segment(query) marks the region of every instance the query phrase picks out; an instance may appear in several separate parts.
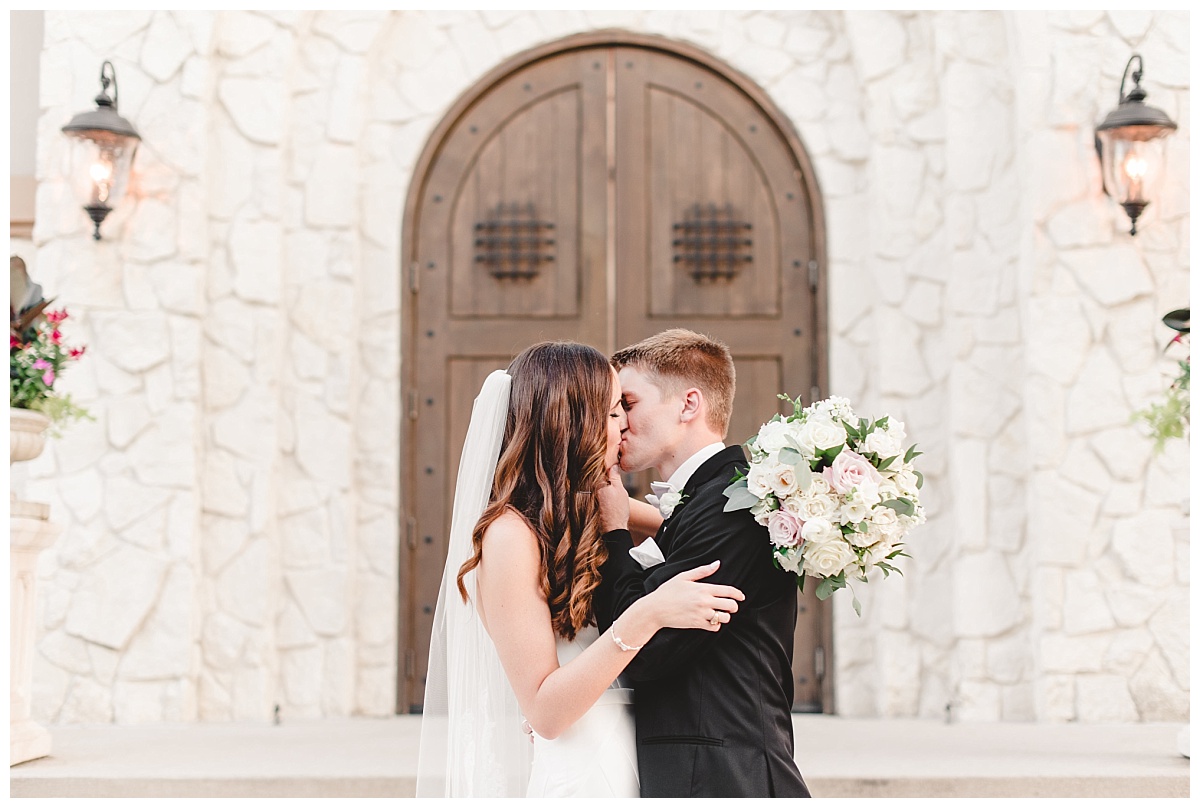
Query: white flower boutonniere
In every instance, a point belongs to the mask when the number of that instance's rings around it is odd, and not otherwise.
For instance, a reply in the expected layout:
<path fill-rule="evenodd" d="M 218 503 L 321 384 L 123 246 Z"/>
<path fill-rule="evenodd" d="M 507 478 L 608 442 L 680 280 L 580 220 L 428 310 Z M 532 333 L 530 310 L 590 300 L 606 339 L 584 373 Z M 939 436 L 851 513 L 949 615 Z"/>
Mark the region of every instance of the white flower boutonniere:
<path fill-rule="evenodd" d="M 658 507 L 664 519 L 670 517 L 677 506 L 682 502 L 684 495 L 679 492 L 671 491 L 660 495 L 659 500 Z"/>

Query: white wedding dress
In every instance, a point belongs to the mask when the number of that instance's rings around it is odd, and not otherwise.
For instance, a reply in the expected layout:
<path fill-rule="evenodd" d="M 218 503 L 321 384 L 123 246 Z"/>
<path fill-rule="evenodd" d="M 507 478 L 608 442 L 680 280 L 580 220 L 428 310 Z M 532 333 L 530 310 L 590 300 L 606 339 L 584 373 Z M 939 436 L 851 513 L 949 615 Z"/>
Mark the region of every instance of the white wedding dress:
<path fill-rule="evenodd" d="M 622 687 L 619 680 L 604 692 L 590 709 L 556 739 L 548 740 L 534 734 L 534 753 L 527 797 L 639 797 L 632 689 Z M 557 640 L 559 666 L 566 665 L 599 637 L 596 627 L 590 626 L 578 633 L 575 641 Z"/>
<path fill-rule="evenodd" d="M 520 709 L 494 646 L 475 609 L 475 571 L 468 573 L 462 582 L 470 596 L 465 602 L 458 593 L 457 572 L 473 552 L 472 532 L 488 502 L 505 427 L 511 380 L 505 371 L 490 373 L 475 401 L 459 467 L 445 567 L 435 609 L 426 682 L 416 785 L 416 797 L 639 797 L 632 691 L 615 682 L 577 722 L 553 740 L 535 737 L 533 745 L 522 731 Z M 587 627 L 573 641 L 557 640 L 558 664 L 567 665 L 599 636 L 596 627 Z"/>

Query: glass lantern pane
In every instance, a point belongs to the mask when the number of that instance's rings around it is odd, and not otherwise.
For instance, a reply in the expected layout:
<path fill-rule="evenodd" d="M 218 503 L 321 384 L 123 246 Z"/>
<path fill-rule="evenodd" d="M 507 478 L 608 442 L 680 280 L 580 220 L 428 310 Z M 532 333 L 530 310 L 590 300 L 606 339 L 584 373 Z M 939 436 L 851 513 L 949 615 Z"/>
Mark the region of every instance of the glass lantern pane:
<path fill-rule="evenodd" d="M 1124 129 L 1099 132 L 1102 149 L 1102 162 L 1105 186 L 1111 196 L 1119 203 L 1150 203 L 1157 195 L 1157 189 L 1163 173 L 1164 141 L 1160 138 L 1129 140 L 1117 136 Z"/>
<path fill-rule="evenodd" d="M 133 155 L 136 150 L 137 139 L 109 136 L 100 138 L 72 137 L 70 151 L 70 175 L 73 190 L 76 198 L 82 206 L 106 205 L 111 208 L 115 206 L 123 196 L 126 189 Z"/>

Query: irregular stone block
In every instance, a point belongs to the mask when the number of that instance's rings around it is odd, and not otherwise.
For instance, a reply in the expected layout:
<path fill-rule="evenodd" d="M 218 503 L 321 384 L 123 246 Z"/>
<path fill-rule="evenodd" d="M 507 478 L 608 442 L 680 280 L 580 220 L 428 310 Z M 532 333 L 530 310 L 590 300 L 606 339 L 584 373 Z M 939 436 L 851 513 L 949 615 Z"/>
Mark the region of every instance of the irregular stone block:
<path fill-rule="evenodd" d="M 125 648 L 136 630 L 142 624 L 159 597 L 167 566 L 165 562 L 144 550 L 128 546 L 120 546 L 88 569 L 80 588 L 75 594 L 67 615 L 65 629 L 68 634 L 117 650 Z"/>
<path fill-rule="evenodd" d="M 111 689 L 89 679 L 75 678 L 59 713 L 58 722 L 70 724 L 105 724 L 112 723 L 114 719 L 113 695 Z"/>
<path fill-rule="evenodd" d="M 1190 681 L 1189 653 L 1190 643 L 1190 627 L 1189 596 L 1187 591 L 1176 590 L 1166 605 L 1150 619 L 1150 630 L 1179 687 L 1187 689 Z"/>
<path fill-rule="evenodd" d="M 1154 587 L 1162 587 L 1174 579 L 1174 547 L 1169 514 L 1163 510 L 1143 511 L 1139 516 L 1117 519 L 1113 530 L 1112 549 L 1125 572 L 1132 578 L 1140 583 Z"/>
<path fill-rule="evenodd" d="M 1072 721 L 1076 719 L 1075 696 L 1075 678 L 1071 676 L 1047 676 L 1043 675 L 1035 681 L 1035 700 L 1038 720 L 1054 722 Z"/>
<path fill-rule="evenodd" d="M 286 88 L 283 80 L 258 77 L 225 76 L 217 84 L 217 96 L 239 132 L 254 143 L 265 145 L 277 145 L 283 134 Z"/>
<path fill-rule="evenodd" d="M 249 626 L 266 627 L 269 619 L 269 607 L 273 593 L 266 583 L 270 569 L 268 542 L 264 539 L 253 538 L 216 578 L 215 592 L 217 603 L 221 609 Z"/>
<path fill-rule="evenodd" d="M 953 610 L 955 630 L 960 637 L 992 637 L 1002 634 L 1017 625 L 1022 619 L 1023 606 L 1006 558 L 997 552 L 987 551 L 962 556 L 953 563 Z"/>
<path fill-rule="evenodd" d="M 1171 672 L 1162 655 L 1155 649 L 1150 652 L 1137 672 L 1129 682 L 1129 690 L 1142 721 L 1153 722 L 1178 722 L 1187 723 L 1190 719 L 1190 698 L 1188 690 L 1179 687 L 1173 678 Z"/>
<path fill-rule="evenodd" d="M 1128 683 L 1123 677 L 1097 674 L 1080 676 L 1076 679 L 1078 720 L 1086 722 L 1113 722 L 1118 723 L 1139 721 L 1140 717 L 1136 706 L 1130 694 Z"/>
<path fill-rule="evenodd" d="M 334 637 L 342 633 L 347 625 L 349 595 L 347 571 L 341 566 L 312 571 L 290 571 L 285 574 L 287 585 L 313 629 L 322 637 Z"/>
<path fill-rule="evenodd" d="M 1116 624 L 1103 593 L 1102 587 L 1094 572 L 1087 570 L 1067 571 L 1065 578 L 1064 627 L 1065 634 L 1072 635 L 1088 634 L 1114 628 Z"/>

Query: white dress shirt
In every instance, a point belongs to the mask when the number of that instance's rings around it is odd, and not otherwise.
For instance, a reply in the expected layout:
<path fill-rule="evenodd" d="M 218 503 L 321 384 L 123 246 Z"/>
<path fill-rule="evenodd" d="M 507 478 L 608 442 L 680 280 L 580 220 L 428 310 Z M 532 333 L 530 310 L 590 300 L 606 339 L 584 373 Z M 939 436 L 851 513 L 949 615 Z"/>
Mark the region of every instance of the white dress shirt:
<path fill-rule="evenodd" d="M 726 445 L 720 441 L 706 446 L 694 453 L 673 473 L 667 483 L 671 491 L 680 492 L 698 468 L 706 461 L 724 449 Z M 653 538 L 649 537 L 640 544 L 630 549 L 629 554 L 645 569 L 664 562 L 665 558 Z M 648 495 L 647 499 L 657 507 L 658 496 Z M 655 489 L 659 487 L 662 483 L 655 483 Z"/>

